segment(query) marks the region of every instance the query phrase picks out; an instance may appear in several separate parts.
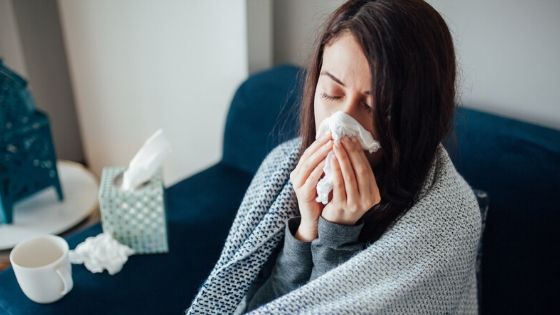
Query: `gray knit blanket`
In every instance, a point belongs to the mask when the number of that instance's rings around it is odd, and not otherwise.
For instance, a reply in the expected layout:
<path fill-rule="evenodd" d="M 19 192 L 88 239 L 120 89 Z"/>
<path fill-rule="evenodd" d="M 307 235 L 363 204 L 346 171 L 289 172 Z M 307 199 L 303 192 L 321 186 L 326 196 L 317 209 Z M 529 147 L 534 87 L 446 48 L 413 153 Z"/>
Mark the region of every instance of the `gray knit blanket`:
<path fill-rule="evenodd" d="M 435 158 L 415 205 L 378 239 L 362 251 L 330 271 L 300 287 L 254 310 L 249 314 L 478 314 L 478 309 L 475 263 L 481 230 L 481 217 L 476 198 L 470 186 L 456 170 L 443 145 L 439 144 Z M 218 261 L 187 310 L 186 314 L 233 314 L 261 269 L 283 237 L 287 220 L 297 214 L 297 200 L 289 176 L 299 161 L 298 151 L 302 139 L 295 138 L 278 146 L 266 157 L 252 180 L 239 208 Z"/>

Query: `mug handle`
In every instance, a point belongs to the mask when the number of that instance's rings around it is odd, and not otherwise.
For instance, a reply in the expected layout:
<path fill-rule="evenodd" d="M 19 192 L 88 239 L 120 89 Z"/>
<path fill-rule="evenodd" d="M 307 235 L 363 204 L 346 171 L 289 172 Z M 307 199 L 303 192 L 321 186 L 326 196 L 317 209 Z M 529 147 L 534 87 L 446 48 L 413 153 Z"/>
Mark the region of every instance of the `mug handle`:
<path fill-rule="evenodd" d="M 69 285 L 69 284 L 66 279 L 61 272 L 61 270 L 60 269 L 56 269 L 56 272 L 62 281 L 63 283 L 63 289 L 61 293 L 59 294 L 64 295 L 68 293 L 70 288 Z"/>

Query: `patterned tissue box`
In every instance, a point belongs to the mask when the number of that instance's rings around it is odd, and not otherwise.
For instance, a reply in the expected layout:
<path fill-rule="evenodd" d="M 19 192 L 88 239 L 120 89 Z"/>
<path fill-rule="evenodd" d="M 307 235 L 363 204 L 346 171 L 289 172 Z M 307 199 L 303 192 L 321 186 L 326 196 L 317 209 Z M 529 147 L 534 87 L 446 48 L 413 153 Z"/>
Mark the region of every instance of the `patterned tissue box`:
<path fill-rule="evenodd" d="M 168 252 L 167 225 L 166 217 L 165 194 L 161 167 L 151 179 L 133 190 L 125 191 L 121 189 L 123 175 L 126 168 L 122 167 L 103 167 L 99 199 L 103 231 L 110 234 L 118 241 L 132 248 L 137 254 L 160 253 Z"/>

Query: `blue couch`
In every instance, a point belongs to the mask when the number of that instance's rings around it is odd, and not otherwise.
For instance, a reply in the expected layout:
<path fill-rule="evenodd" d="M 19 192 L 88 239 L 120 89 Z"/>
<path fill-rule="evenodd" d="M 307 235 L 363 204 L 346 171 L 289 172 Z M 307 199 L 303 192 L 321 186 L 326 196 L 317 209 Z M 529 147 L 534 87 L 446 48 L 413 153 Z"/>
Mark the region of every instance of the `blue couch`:
<path fill-rule="evenodd" d="M 106 274 L 92 274 L 81 265 L 73 265 L 74 288 L 68 295 L 56 303 L 44 305 L 33 303 L 25 297 L 19 288 L 11 268 L 0 274 L 0 314 L 180 314 L 189 304 L 216 261 L 245 191 L 262 160 L 274 146 L 296 136 L 298 99 L 304 74 L 300 68 L 288 65 L 282 65 L 253 75 L 240 86 L 233 99 L 226 122 L 222 158 L 220 162 L 166 189 L 168 216 L 168 230 L 170 253 L 164 254 L 131 256 L 121 272 L 113 276 Z M 490 197 L 490 205 L 483 242 L 481 313 L 541 313 L 550 311 L 554 303 L 556 285 L 552 276 L 558 274 L 557 255 L 553 249 L 559 238 L 553 232 L 560 222 L 555 197 L 560 196 L 560 131 L 553 130 L 461 107 L 457 112 L 454 133 L 444 141 L 459 171 L 473 187 L 487 191 Z M 88 236 L 94 236 L 102 231 L 98 224 L 67 238 L 72 249 Z"/>

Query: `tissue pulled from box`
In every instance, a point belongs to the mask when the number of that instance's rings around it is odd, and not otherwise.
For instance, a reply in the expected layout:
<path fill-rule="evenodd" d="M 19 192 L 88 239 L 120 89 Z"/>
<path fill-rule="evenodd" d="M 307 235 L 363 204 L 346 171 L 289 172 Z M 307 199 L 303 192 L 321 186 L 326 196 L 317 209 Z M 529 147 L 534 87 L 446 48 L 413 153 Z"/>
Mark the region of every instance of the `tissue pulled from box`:
<path fill-rule="evenodd" d="M 131 161 L 123 176 L 122 187 L 123 190 L 133 190 L 139 187 L 143 183 L 151 179 L 161 165 L 166 156 L 171 152 L 171 147 L 170 143 L 163 133 L 163 130 L 159 129 L 147 140 Z"/>
<path fill-rule="evenodd" d="M 371 153 L 378 151 L 381 147 L 379 142 L 374 139 L 372 134 L 368 131 L 357 121 L 351 116 L 341 111 L 337 111 L 327 118 L 322 121 L 316 134 L 316 138 L 321 137 L 325 133 L 330 131 L 334 140 L 338 140 L 344 137 L 356 137 L 360 142 L 363 149 L 368 151 Z M 332 176 L 331 161 L 335 152 L 330 151 L 327 156 L 325 165 L 323 169 L 325 176 L 317 183 L 317 196 L 316 201 L 326 205 L 328 202 L 328 196 L 333 188 L 333 180 Z"/>
<path fill-rule="evenodd" d="M 101 233 L 94 237 L 89 237 L 83 242 L 77 245 L 77 247 L 73 250 L 69 251 L 69 257 L 71 262 L 75 264 L 81 264 L 83 263 L 88 270 L 94 273 L 100 273 L 104 270 L 107 270 L 110 275 L 114 275 L 120 271 L 130 255 L 134 255 L 134 250 L 127 246 L 120 243 L 107 233 Z"/>

